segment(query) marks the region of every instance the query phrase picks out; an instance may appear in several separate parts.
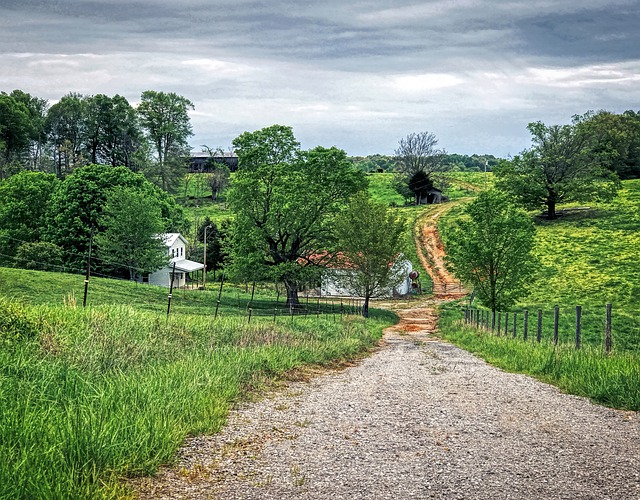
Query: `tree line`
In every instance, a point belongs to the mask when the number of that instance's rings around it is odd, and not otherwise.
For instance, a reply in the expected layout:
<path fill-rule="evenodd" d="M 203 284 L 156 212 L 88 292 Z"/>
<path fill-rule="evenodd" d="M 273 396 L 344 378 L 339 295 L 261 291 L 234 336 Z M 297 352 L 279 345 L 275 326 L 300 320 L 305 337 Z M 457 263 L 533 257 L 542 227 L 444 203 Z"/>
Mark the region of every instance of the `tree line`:
<path fill-rule="evenodd" d="M 176 94 L 149 90 L 142 93 L 140 102 L 135 108 L 123 96 L 91 95 L 69 93 L 52 105 L 46 100 L 16 89 L 10 93 L 0 92 L 0 180 L 23 170 L 51 173 L 62 179 L 79 167 L 91 164 L 101 164 L 126 167 L 132 171 L 141 173 L 168 192 L 173 190 L 184 171 L 184 159 L 189 153 L 188 138 L 193 134 L 188 112 L 195 107 L 189 99 Z"/>

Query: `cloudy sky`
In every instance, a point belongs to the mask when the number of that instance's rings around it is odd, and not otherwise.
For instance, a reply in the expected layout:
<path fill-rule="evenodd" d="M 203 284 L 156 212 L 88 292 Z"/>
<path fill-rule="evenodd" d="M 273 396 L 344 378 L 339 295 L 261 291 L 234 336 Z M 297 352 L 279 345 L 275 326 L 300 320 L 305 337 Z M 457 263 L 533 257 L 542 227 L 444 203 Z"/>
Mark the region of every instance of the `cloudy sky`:
<path fill-rule="evenodd" d="M 447 152 L 513 155 L 530 145 L 527 122 L 541 120 L 548 124 L 569 122 L 572 115 L 602 109 L 618 112 L 640 109 L 640 0 L 326 0 L 135 0 L 0 0 L 0 90 L 20 89 L 53 102 L 70 91 L 86 94 L 120 94 L 136 105 L 143 90 L 172 91 L 194 102 L 192 146 L 228 147 L 239 133 L 277 123 L 291 126 L 304 147 L 337 145 L 351 155 L 392 154 L 402 136 L 422 130 L 434 132 Z"/>

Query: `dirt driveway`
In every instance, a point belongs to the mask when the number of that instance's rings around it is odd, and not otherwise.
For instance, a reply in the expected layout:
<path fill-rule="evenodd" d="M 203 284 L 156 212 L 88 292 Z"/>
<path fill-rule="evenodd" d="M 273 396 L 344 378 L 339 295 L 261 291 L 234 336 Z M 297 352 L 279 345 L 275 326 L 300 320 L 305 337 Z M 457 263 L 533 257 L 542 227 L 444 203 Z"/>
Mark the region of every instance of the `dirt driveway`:
<path fill-rule="evenodd" d="M 231 413 L 228 424 L 218 436 L 192 438 L 182 450 L 178 465 L 139 485 L 142 498 L 304 499 L 405 499 L 409 498 L 520 499 L 640 499 L 640 421 L 637 414 L 599 407 L 582 398 L 561 394 L 557 389 L 526 376 L 502 372 L 466 352 L 432 337 L 436 317 L 431 301 L 398 311 L 404 321 L 386 332 L 382 348 L 358 364 L 345 370 L 325 373 L 304 382 L 295 382 L 260 402 L 244 404 Z"/>

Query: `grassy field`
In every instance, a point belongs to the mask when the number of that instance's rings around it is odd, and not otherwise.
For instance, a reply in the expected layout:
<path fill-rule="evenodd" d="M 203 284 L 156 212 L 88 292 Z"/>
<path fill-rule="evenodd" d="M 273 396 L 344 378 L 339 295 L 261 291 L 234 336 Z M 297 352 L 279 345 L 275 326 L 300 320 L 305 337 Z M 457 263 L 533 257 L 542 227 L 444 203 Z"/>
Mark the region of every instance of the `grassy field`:
<path fill-rule="evenodd" d="M 5 298 L 0 296 L 0 493 L 0 498 L 76 498 L 119 497 L 128 494 L 121 478 L 153 473 L 160 464 L 169 462 L 187 435 L 216 432 L 223 425 L 229 406 L 248 392 L 293 369 L 306 364 L 323 364 L 357 356 L 379 340 L 383 327 L 394 322 L 394 315 L 376 310 L 368 322 L 356 316 L 342 315 L 279 317 L 254 316 L 248 325 L 246 308 L 248 295 L 243 287 L 225 288 L 218 320 L 213 319 L 218 290 L 177 292 L 173 297 L 171 317 L 166 317 L 167 290 L 125 282 L 91 278 L 87 309 L 81 308 L 83 277 L 0 268 L 0 281 Z M 273 303 L 272 291 L 258 290 L 254 306 Z"/>
<path fill-rule="evenodd" d="M 503 336 L 499 337 L 460 326 L 461 307 L 446 309 L 440 326 L 445 338 L 479 354 L 491 362 L 509 370 L 526 372 L 551 382 L 569 392 L 590 397 L 598 402 L 621 408 L 640 410 L 640 260 L 637 255 L 640 244 L 640 180 L 623 181 L 623 189 L 614 201 L 604 204 L 593 204 L 589 207 L 566 206 L 567 211 L 558 220 L 548 221 L 535 217 L 537 234 L 535 252 L 541 264 L 538 275 L 530 284 L 527 295 L 509 313 L 509 336 L 504 336 L 505 312 L 501 314 Z M 613 353 L 609 357 L 603 354 L 607 302 L 613 304 L 612 321 Z M 582 350 L 574 350 L 576 330 L 576 306 L 582 306 L 581 338 Z M 553 348 L 554 306 L 559 307 L 559 347 Z M 542 311 L 542 344 L 535 343 L 538 308 Z M 526 343 L 522 340 L 525 309 L 529 311 L 529 339 Z M 511 338 L 514 312 L 517 318 L 517 341 Z M 453 210 L 439 222 L 446 225 L 460 210 Z"/>

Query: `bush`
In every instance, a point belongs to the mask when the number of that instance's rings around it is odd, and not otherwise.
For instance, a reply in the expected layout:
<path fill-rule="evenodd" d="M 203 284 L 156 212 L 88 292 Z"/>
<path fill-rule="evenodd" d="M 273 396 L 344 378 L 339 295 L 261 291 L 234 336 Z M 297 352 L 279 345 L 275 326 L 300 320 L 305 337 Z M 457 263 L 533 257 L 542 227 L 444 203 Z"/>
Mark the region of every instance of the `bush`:
<path fill-rule="evenodd" d="M 35 243 L 25 243 L 19 246 L 16 254 L 15 265 L 20 268 L 47 271 L 59 271 L 62 269 L 64 256 L 62 248 L 54 244 L 46 242 L 37 242 Z"/>

